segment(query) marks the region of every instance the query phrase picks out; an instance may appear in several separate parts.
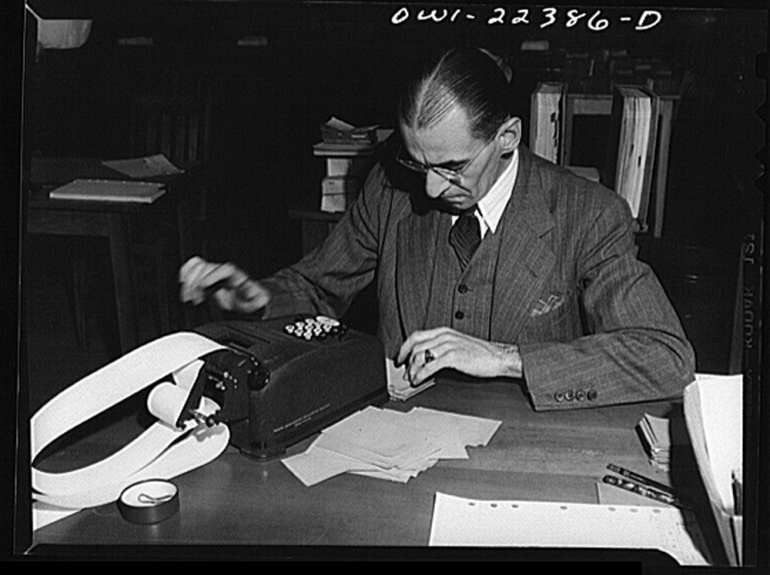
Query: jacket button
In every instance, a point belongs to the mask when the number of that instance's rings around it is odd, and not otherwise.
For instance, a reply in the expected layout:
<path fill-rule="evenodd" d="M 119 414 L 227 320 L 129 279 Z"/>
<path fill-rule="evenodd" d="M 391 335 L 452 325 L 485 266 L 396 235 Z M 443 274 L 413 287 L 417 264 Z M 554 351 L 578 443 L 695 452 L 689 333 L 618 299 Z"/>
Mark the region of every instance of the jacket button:
<path fill-rule="evenodd" d="M 568 401 L 572 401 L 574 398 L 574 394 L 573 390 L 569 390 L 565 392 L 565 399 Z"/>
<path fill-rule="evenodd" d="M 575 392 L 575 396 L 576 400 L 580 401 L 584 401 L 586 397 L 586 393 L 582 390 L 578 390 Z"/>
<path fill-rule="evenodd" d="M 456 313 L 455 311 L 454 317 L 459 320 L 462 320 L 465 316 L 464 312 L 462 311 L 457 311 Z"/>
<path fill-rule="evenodd" d="M 554 398 L 556 402 L 562 402 L 564 399 L 564 393 L 560 391 L 554 394 Z"/>
<path fill-rule="evenodd" d="M 466 284 L 460 284 L 457 289 L 460 294 L 464 294 L 467 293 L 469 288 L 468 287 Z"/>
<path fill-rule="evenodd" d="M 596 400 L 597 396 L 598 395 L 596 391 L 592 389 L 587 392 L 587 398 L 589 401 L 593 401 Z"/>

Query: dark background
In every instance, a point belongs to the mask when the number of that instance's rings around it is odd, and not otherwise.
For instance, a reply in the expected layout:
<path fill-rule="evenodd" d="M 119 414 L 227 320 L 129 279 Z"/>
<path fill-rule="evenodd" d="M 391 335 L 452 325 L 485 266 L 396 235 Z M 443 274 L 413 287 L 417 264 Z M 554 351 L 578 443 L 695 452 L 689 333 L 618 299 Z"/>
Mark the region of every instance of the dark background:
<path fill-rule="evenodd" d="M 531 7 L 528 24 L 510 24 L 519 9 L 477 4 L 429 8 L 445 18 L 439 22 L 421 18 L 427 9 L 416 4 L 194 1 L 60 2 L 41 0 L 31 3 L 44 17 L 92 18 L 91 34 L 82 48 L 43 51 L 29 58 L 25 71 L 24 161 L 35 155 L 116 158 L 132 157 L 129 142 L 131 100 L 140 95 L 193 94 L 211 101 L 208 171 L 209 177 L 208 260 L 232 260 L 258 278 L 296 261 L 302 254 L 300 223 L 288 216 L 291 208 L 319 205 L 324 161 L 312 155 L 312 145 L 321 139 L 319 126 L 333 115 L 355 125 L 394 127 L 394 106 L 403 78 L 427 52 L 458 42 L 479 44 L 502 56 L 514 71 L 514 107 L 524 124 L 524 143 L 528 142 L 530 95 L 538 81 L 567 81 L 571 92 L 610 92 L 612 83 L 653 83 L 655 92 L 679 96 L 672 132 L 668 183 L 662 238 L 640 233 L 641 256 L 654 266 L 696 347 L 700 371 L 725 372 L 735 367 L 730 356 L 734 330 L 736 279 L 742 239 L 758 216 L 751 204 L 764 155 L 764 126 L 756 113 L 764 98 L 764 83 L 756 78 L 766 61 L 767 27 L 766 10 L 660 10 L 662 21 L 647 32 L 633 30 L 643 10 L 631 8 L 602 8 L 599 14 L 609 25 L 602 31 L 591 30 L 588 19 L 598 8 L 558 7 L 558 22 L 544 28 L 545 12 Z M 582 116 L 574 123 L 573 164 L 604 167 L 608 118 Z M 523 42 L 547 40 L 546 52 L 522 51 Z M 570 9 L 585 15 L 576 26 L 567 25 Z M 405 22 L 395 25 L 392 19 L 400 7 L 409 12 Z M 131 45 L 126 39 L 152 38 L 152 45 Z M 489 20 L 505 13 L 506 24 L 489 24 Z M 257 39 L 256 45 L 238 46 L 243 38 Z"/>
<path fill-rule="evenodd" d="M 569 79 L 572 92 L 583 87 L 600 91 L 612 81 L 641 82 L 652 75 L 668 91 L 682 95 L 674 126 L 664 236 L 680 243 L 722 248 L 741 241 L 741 198 L 760 174 L 756 156 L 763 143 L 762 129 L 753 111 L 763 100 L 763 85 L 754 80 L 757 52 L 766 48 L 766 13 L 743 10 L 662 10 L 663 21 L 650 31 L 638 32 L 617 20 L 623 14 L 639 17 L 640 9 L 606 9 L 601 13 L 613 23 L 603 32 L 591 32 L 585 24 L 566 28 L 566 8 L 560 9 L 561 22 L 541 30 L 542 13 L 533 9 L 529 25 L 488 25 L 485 20 L 497 14 L 491 6 L 465 6 L 479 15 L 474 21 L 417 21 L 418 5 L 409 5 L 410 17 L 404 24 L 392 25 L 391 18 L 400 4 L 376 5 L 368 3 L 164 2 L 112 2 L 109 9 L 94 9 L 91 37 L 80 49 L 43 51 L 27 70 L 31 81 L 26 132 L 28 154 L 126 158 L 131 96 L 201 88 L 210 94 L 212 105 L 209 168 L 215 174 L 211 236 L 212 256 L 234 258 L 259 276 L 294 261 L 299 254 L 297 232 L 286 212 L 299 202 L 317 200 L 323 163 L 312 156 L 311 145 L 320 139 L 319 124 L 334 115 L 356 125 L 374 124 L 393 127 L 393 107 L 403 75 L 425 51 L 457 41 L 481 44 L 502 55 L 515 71 L 515 105 L 528 129 L 529 96 L 537 80 Z M 580 124 L 576 126 L 575 164 L 596 165 L 603 161 L 605 125 Z M 549 40 L 550 52 L 534 55 L 520 51 L 523 40 Z M 119 38 L 152 37 L 153 46 L 119 45 Z M 262 38 L 264 46 L 238 47 L 238 39 L 249 36 Z M 595 60 L 593 77 L 586 76 L 580 56 Z M 41 11 L 62 3 L 40 2 Z M 610 75 L 608 59 L 615 65 L 615 75 Z"/>

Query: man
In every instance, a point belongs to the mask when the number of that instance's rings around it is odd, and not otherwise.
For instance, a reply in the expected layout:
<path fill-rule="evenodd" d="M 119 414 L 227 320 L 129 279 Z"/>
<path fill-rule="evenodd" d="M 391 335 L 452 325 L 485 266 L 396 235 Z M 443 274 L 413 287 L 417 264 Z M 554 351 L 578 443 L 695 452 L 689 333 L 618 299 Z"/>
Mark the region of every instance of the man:
<path fill-rule="evenodd" d="M 358 199 L 322 245 L 299 262 L 257 283 L 232 264 L 212 264 L 195 257 L 180 269 L 181 300 L 200 303 L 211 286 L 220 287 L 213 295 L 221 307 L 249 314 L 259 312 L 266 318 L 305 312 L 341 316 L 359 290 L 376 280 L 379 311 L 378 335 L 388 356 L 406 367 L 406 375 L 415 386 L 444 368 L 480 378 L 520 378 L 537 410 L 596 406 L 677 396 L 693 380 L 694 354 L 676 315 L 652 270 L 635 258 L 634 228 L 628 205 L 619 195 L 533 155 L 521 142 L 521 121 L 509 113 L 509 86 L 499 67 L 482 51 L 466 48 L 448 51 L 407 89 L 398 108 L 402 145 L 395 162 L 382 161 L 373 168 Z"/>

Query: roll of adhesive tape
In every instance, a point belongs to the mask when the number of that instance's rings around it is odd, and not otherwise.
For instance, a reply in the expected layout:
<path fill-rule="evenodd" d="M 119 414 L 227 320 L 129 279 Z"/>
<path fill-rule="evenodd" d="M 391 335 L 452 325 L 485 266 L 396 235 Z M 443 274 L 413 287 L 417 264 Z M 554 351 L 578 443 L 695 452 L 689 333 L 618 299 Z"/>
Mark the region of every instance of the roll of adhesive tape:
<path fill-rule="evenodd" d="M 152 524 L 161 522 L 175 515 L 179 510 L 179 504 L 178 489 L 174 483 L 163 480 L 145 480 L 134 484 L 123 490 L 117 503 L 122 516 L 128 521 L 139 524 Z"/>

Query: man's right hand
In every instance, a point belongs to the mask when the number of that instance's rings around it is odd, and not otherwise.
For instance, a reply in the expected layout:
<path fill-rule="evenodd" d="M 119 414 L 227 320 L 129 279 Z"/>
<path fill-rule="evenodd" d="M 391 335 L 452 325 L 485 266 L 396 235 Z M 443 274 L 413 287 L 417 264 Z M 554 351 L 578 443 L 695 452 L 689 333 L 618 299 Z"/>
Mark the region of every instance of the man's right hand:
<path fill-rule="evenodd" d="M 196 255 L 182 265 L 179 271 L 180 295 L 182 302 L 190 302 L 197 305 L 203 302 L 207 296 L 212 296 L 220 307 L 225 310 L 246 313 L 252 313 L 264 307 L 268 303 L 270 296 L 267 290 L 232 263 L 209 263 Z"/>

